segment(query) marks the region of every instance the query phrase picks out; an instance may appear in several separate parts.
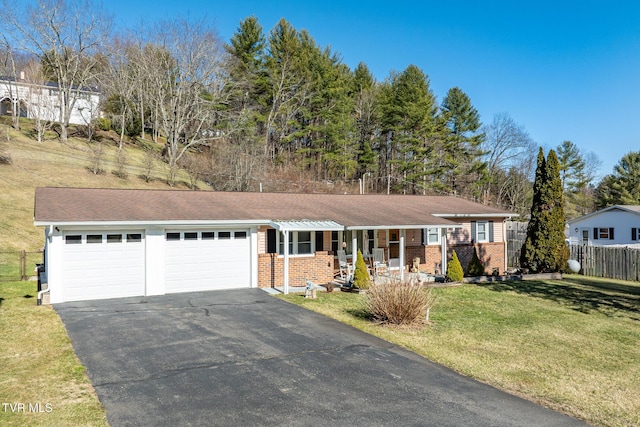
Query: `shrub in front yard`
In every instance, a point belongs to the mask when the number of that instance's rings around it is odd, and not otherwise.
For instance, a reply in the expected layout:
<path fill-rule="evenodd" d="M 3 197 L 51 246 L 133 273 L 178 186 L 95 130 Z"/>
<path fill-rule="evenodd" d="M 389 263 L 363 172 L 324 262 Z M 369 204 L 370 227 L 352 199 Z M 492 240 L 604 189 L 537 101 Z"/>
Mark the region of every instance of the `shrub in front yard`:
<path fill-rule="evenodd" d="M 425 287 L 420 282 L 413 280 L 392 280 L 394 281 L 383 283 L 374 283 L 369 289 L 366 295 L 365 300 L 366 310 L 374 321 L 385 324 L 410 325 L 421 323 L 428 321 L 429 312 L 433 302 L 432 289 Z"/>
<path fill-rule="evenodd" d="M 479 258 L 477 254 L 476 248 L 474 246 L 472 258 L 468 266 L 467 271 L 469 276 L 481 276 L 486 274 L 485 268 Z"/>
<path fill-rule="evenodd" d="M 368 289 L 370 286 L 370 277 L 363 257 L 362 252 L 358 249 L 354 273 L 353 282 L 353 287 L 357 289 Z"/>
<path fill-rule="evenodd" d="M 458 282 L 463 280 L 464 274 L 461 264 L 458 258 L 457 254 L 454 249 L 452 252 L 452 259 L 447 263 L 446 280 L 449 282 Z"/>

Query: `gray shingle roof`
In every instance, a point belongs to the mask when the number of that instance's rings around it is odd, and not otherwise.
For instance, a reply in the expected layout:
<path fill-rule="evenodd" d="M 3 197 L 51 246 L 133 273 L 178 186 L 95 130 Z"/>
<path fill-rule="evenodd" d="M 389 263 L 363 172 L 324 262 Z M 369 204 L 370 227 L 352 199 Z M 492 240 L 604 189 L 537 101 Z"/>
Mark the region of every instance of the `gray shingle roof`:
<path fill-rule="evenodd" d="M 225 192 L 163 190 L 63 188 L 37 188 L 35 194 L 35 220 L 38 225 L 53 223 L 100 222 L 146 222 L 252 220 L 257 221 L 280 220 L 332 220 L 349 227 L 365 226 L 374 227 L 410 225 L 449 225 L 453 224 L 447 217 L 466 216 L 509 217 L 510 213 L 455 197 L 443 196 L 364 195 Z"/>

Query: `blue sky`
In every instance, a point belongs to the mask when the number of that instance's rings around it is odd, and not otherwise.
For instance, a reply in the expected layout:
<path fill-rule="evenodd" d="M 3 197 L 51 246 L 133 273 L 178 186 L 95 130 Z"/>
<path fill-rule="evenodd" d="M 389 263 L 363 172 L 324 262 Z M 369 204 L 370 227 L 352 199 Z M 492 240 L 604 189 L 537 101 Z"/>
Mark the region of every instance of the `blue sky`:
<path fill-rule="evenodd" d="M 429 76 L 431 87 L 439 102 L 450 88 L 457 86 L 467 93 L 485 125 L 491 122 L 495 114 L 505 112 L 525 128 L 536 142 L 548 151 L 568 139 L 585 151 L 593 151 L 602 160 L 599 176 L 611 173 L 613 167 L 626 152 L 640 150 L 640 1 L 474 1 L 460 0 L 455 2 L 437 1 L 325 1 L 159 0 L 111 0 L 103 5 L 113 16 L 117 27 L 134 28 L 142 22 L 149 24 L 178 17 L 210 20 L 226 43 L 233 34 L 240 21 L 251 15 L 257 16 L 266 34 L 284 16 L 297 30 L 306 29 L 319 45 L 332 47 L 352 69 L 363 60 L 378 80 L 384 80 L 391 70 L 403 71 L 410 63 L 418 66 Z"/>

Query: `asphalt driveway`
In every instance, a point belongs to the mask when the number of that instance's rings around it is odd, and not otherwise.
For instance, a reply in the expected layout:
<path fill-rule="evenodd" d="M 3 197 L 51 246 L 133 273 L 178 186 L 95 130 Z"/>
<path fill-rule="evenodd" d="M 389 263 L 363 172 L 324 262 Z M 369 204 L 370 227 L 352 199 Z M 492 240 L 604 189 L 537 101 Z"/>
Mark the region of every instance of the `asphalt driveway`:
<path fill-rule="evenodd" d="M 66 327 L 76 353 L 84 365 L 113 426 L 319 425 L 558 426 L 586 425 L 581 422 L 462 376 L 400 348 L 350 327 L 272 297 L 259 289 L 176 294 L 163 296 L 60 304 L 55 306 Z"/>

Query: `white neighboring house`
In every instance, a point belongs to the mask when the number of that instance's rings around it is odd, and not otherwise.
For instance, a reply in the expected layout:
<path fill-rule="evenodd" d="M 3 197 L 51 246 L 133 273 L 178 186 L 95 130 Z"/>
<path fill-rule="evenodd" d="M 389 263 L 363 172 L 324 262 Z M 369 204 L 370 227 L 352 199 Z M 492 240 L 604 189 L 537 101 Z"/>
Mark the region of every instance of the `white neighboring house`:
<path fill-rule="evenodd" d="M 568 222 L 568 239 L 570 244 L 595 245 L 635 245 L 640 244 L 640 205 L 614 205 L 569 221 Z"/>
<path fill-rule="evenodd" d="M 26 81 L 23 71 L 18 79 L 4 76 L 0 76 L 0 115 L 17 115 L 21 117 L 60 122 L 60 96 L 57 84 L 53 82 L 42 84 L 36 84 Z M 88 124 L 94 119 L 98 117 L 99 111 L 100 93 L 92 88 L 83 88 L 77 92 L 78 96 L 75 100 L 71 114 L 69 123 L 79 125 Z"/>

